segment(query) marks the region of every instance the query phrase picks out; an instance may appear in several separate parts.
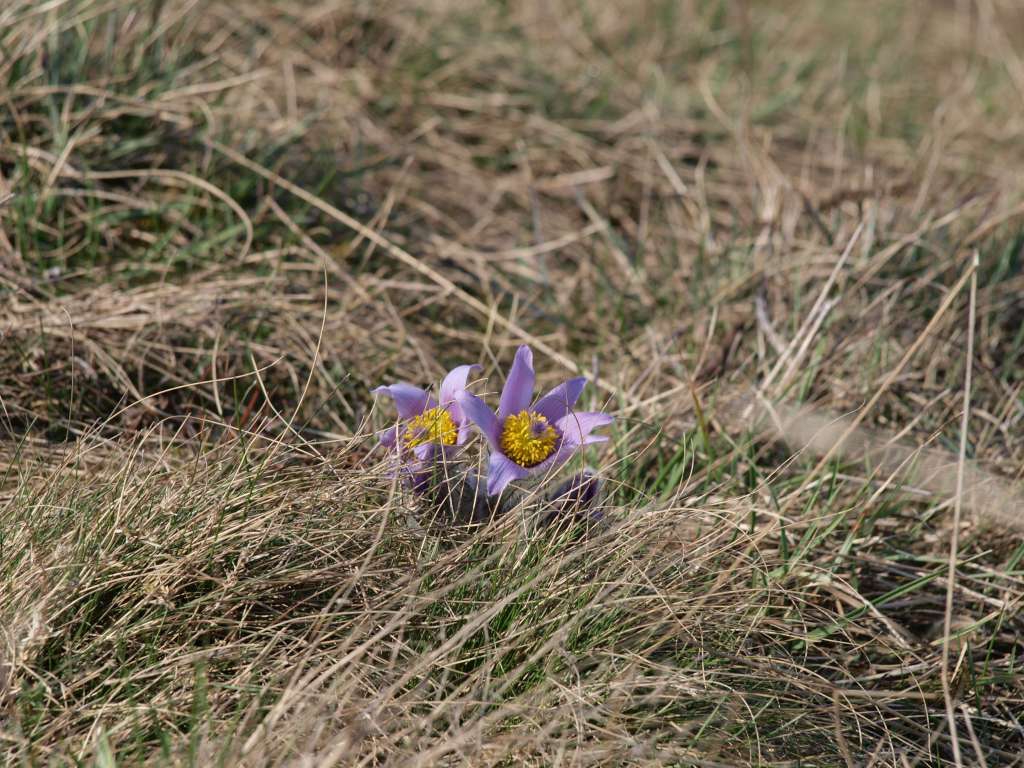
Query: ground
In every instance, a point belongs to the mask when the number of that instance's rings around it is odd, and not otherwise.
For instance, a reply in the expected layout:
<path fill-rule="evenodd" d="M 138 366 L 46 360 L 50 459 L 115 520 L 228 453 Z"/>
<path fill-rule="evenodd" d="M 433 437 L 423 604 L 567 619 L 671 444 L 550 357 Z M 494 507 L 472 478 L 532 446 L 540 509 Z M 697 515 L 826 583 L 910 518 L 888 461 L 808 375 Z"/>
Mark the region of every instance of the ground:
<path fill-rule="evenodd" d="M 0 11 L 0 578 L 0 762 L 12 765 L 607 765 L 1024 765 L 1024 193 L 1024 11 L 1015 0 L 310 0 L 8 0 Z M 532 345 L 541 386 L 585 374 L 584 407 L 613 413 L 611 439 L 578 457 L 604 477 L 601 525 L 539 526 L 530 500 L 490 524 L 426 526 L 417 500 L 389 474 L 373 434 L 394 416 L 369 390 L 400 379 L 428 386 L 459 362 L 482 364 L 478 393 L 492 396 L 520 343 Z"/>

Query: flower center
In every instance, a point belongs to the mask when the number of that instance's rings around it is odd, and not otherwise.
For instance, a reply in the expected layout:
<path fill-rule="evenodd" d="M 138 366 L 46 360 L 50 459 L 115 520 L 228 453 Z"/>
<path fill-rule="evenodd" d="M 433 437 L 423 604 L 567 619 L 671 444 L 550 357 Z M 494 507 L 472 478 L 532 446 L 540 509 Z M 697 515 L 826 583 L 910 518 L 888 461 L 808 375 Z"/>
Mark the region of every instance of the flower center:
<path fill-rule="evenodd" d="M 410 420 L 402 437 L 403 444 L 410 449 L 425 443 L 434 442 L 444 445 L 451 445 L 456 443 L 458 430 L 448 410 L 442 407 L 435 407 L 424 411 Z"/>
<path fill-rule="evenodd" d="M 550 456 L 554 450 L 558 437 L 557 431 L 542 414 L 528 411 L 524 411 L 506 418 L 500 437 L 500 446 L 503 453 L 522 467 L 531 467 L 540 463 Z"/>

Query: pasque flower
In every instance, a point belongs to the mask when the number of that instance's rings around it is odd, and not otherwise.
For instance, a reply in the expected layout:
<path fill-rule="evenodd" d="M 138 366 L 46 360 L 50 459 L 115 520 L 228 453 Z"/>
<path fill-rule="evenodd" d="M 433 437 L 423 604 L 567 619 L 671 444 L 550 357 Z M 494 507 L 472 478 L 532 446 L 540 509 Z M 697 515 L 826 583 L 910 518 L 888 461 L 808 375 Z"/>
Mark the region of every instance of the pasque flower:
<path fill-rule="evenodd" d="M 531 405 L 535 381 L 532 352 L 525 344 L 518 349 L 501 394 L 497 412 L 492 411 L 481 399 L 464 390 L 455 396 L 465 416 L 476 424 L 488 442 L 491 450 L 488 469 L 487 491 L 489 495 L 498 494 L 512 481 L 547 472 L 561 465 L 584 445 L 607 440 L 606 436 L 590 434 L 594 429 L 611 423 L 614 418 L 603 412 L 578 412 L 573 409 L 586 383 L 583 377 L 571 379 L 557 386 Z"/>
<path fill-rule="evenodd" d="M 423 389 L 403 382 L 377 387 L 372 394 L 384 394 L 393 399 L 400 422 L 378 435 L 382 445 L 397 452 L 404 472 L 410 477 L 415 488 L 423 483 L 432 463 L 440 456 L 445 456 L 447 451 L 465 443 L 470 435 L 470 424 L 458 400 L 458 395 L 464 391 L 470 372 L 480 367 L 476 365 L 461 365 L 451 370 L 441 382 L 437 398 Z"/>

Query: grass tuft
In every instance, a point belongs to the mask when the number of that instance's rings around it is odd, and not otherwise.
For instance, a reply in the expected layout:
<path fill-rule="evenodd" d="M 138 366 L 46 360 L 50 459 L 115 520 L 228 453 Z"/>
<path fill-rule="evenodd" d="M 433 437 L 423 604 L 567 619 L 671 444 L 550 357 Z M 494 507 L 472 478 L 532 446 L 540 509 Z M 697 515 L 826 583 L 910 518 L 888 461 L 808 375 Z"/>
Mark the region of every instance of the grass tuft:
<path fill-rule="evenodd" d="M 1023 742 L 1024 461 L 1024 193 L 1019 176 L 1024 15 L 1015 3 L 630 0 L 285 3 L 176 0 L 9 0 L 0 12 L 0 764 L 35 765 L 956 765 L 1020 766 Z M 601 524 L 541 525 L 532 498 L 486 524 L 433 526 L 381 465 L 372 432 L 389 418 L 374 411 L 370 388 L 399 379 L 426 385 L 460 362 L 479 362 L 493 383 L 523 341 L 535 347 L 542 388 L 577 372 L 592 379 L 581 406 L 615 413 L 613 439 L 583 457 L 606 479 Z"/>

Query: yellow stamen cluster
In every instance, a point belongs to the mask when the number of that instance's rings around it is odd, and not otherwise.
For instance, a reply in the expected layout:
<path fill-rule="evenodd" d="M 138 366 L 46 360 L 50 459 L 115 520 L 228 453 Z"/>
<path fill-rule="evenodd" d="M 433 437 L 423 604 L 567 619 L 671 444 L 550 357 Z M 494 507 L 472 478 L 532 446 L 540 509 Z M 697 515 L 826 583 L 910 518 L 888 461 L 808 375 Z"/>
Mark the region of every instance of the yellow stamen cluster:
<path fill-rule="evenodd" d="M 401 440 L 407 448 L 412 448 L 425 443 L 433 442 L 445 445 L 451 445 L 456 443 L 458 430 L 448 410 L 441 407 L 435 407 L 424 411 L 410 420 Z"/>
<path fill-rule="evenodd" d="M 528 411 L 523 411 L 506 419 L 500 437 L 500 446 L 503 453 L 519 465 L 525 467 L 532 467 L 547 459 L 554 451 L 558 436 L 556 430 L 542 414 Z"/>

